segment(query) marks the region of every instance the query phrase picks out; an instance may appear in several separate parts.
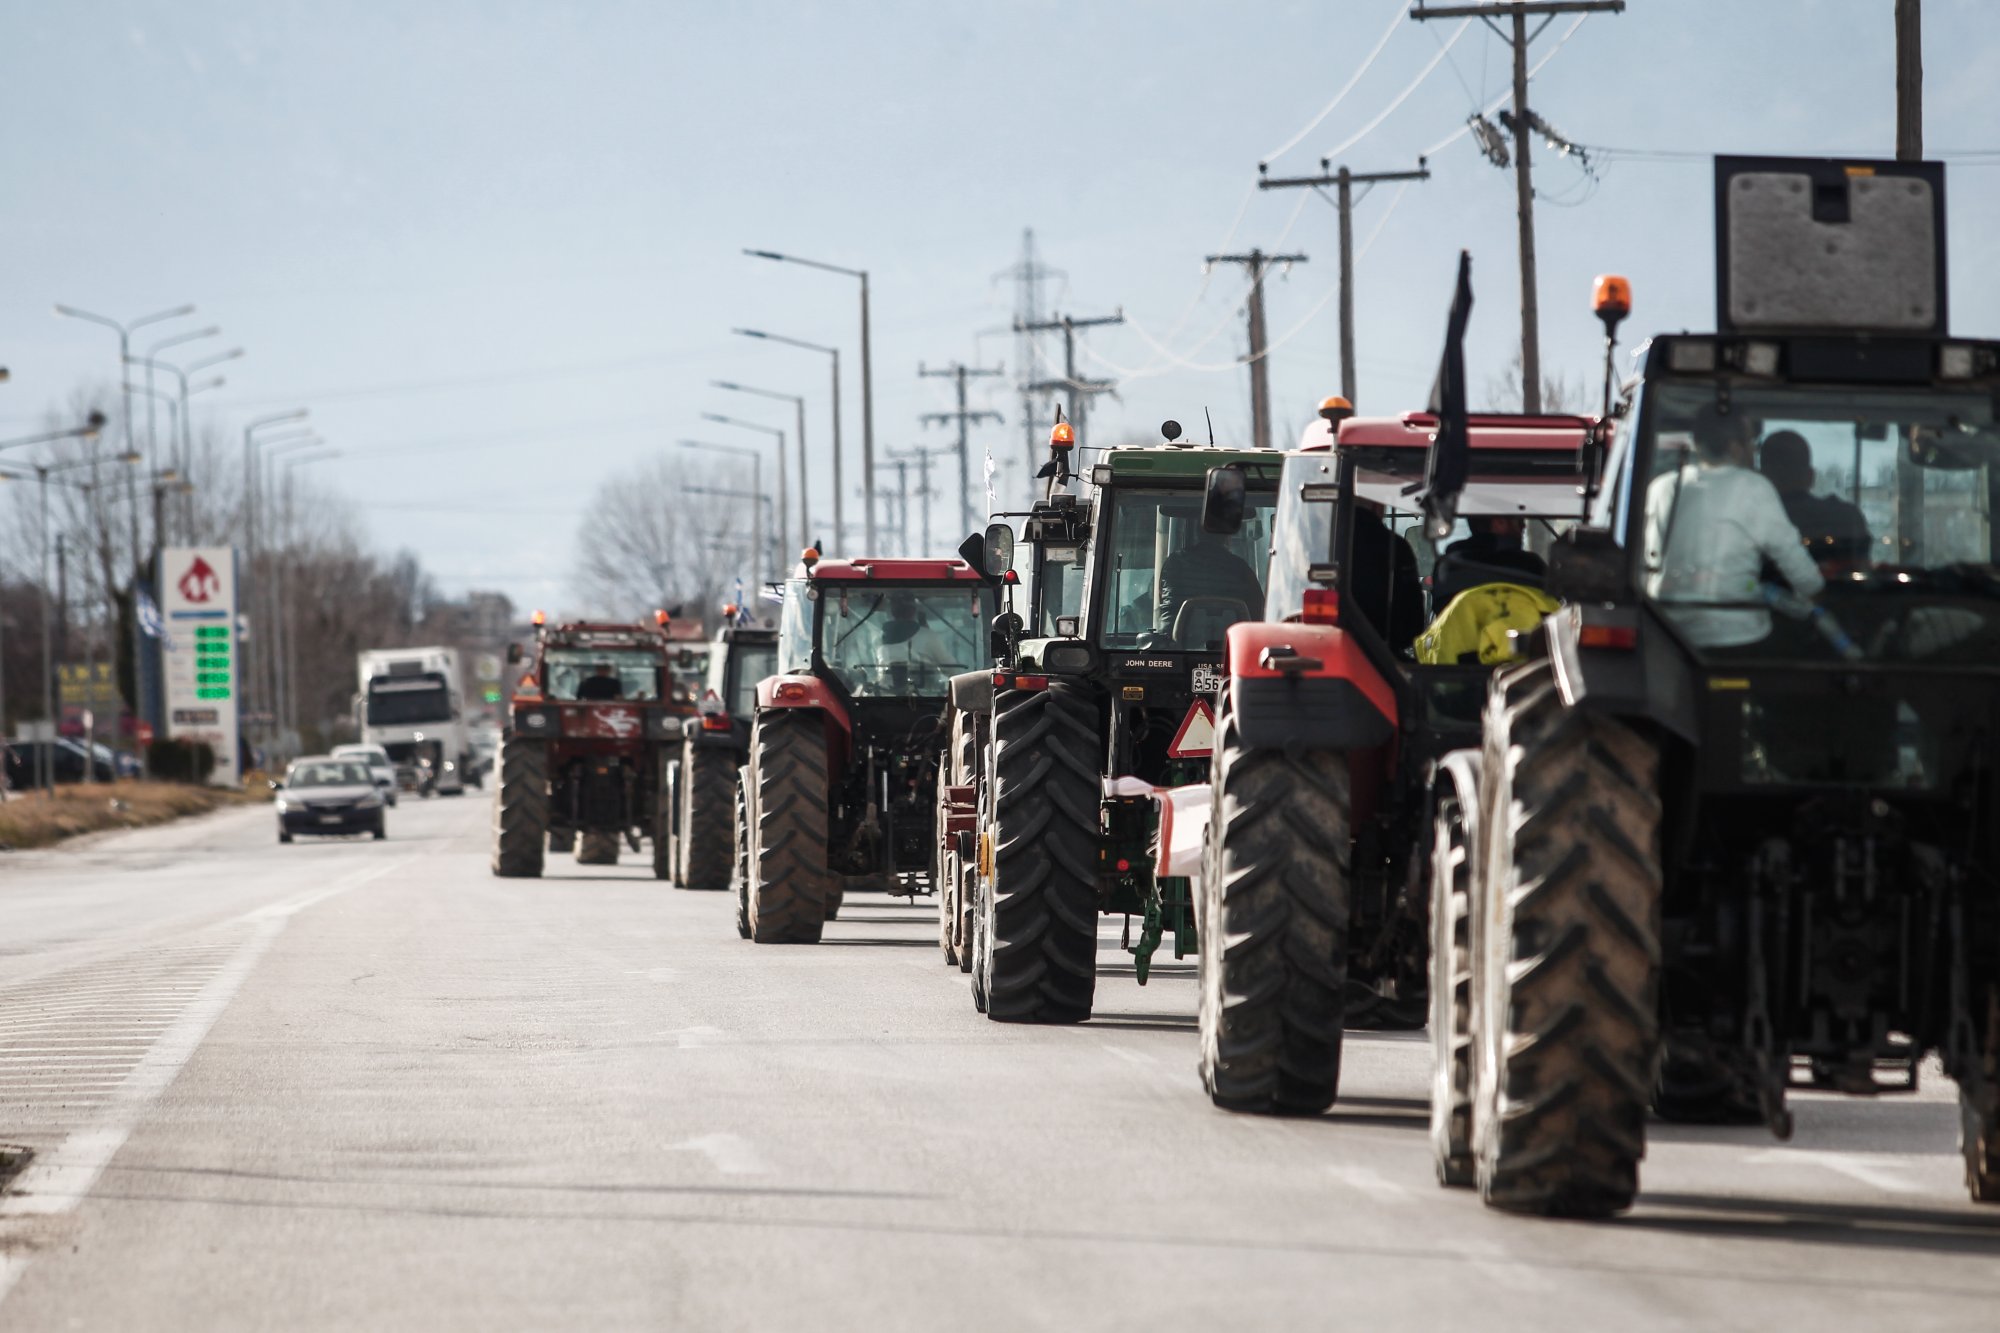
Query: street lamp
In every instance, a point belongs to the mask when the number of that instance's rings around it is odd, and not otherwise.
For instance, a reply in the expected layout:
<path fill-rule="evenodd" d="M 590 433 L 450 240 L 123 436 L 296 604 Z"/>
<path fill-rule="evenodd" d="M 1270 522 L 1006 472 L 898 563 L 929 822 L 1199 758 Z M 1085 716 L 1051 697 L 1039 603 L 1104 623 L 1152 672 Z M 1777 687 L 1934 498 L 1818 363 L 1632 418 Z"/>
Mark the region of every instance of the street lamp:
<path fill-rule="evenodd" d="M 705 420 L 719 424 L 725 424 L 770 435 L 773 439 L 778 478 L 776 511 L 777 519 L 773 535 L 781 544 L 783 537 L 783 519 L 787 504 L 787 471 L 785 461 L 785 430 L 717 413 L 705 412 L 700 415 Z"/>
<path fill-rule="evenodd" d="M 211 325 L 205 328 L 172 335 L 151 345 L 143 356 L 128 357 L 128 364 L 142 364 L 146 367 L 145 390 L 150 395 L 154 391 L 153 371 L 159 354 L 169 348 L 221 335 L 219 325 Z M 150 402 L 147 415 L 148 435 L 148 451 L 153 457 L 154 466 L 159 466 L 155 417 Z"/>
<path fill-rule="evenodd" d="M 778 262 L 790 263 L 856 278 L 860 285 L 861 368 L 864 436 L 863 440 L 865 489 L 870 498 L 865 508 L 865 535 L 867 548 L 871 553 L 877 550 L 873 497 L 874 483 L 874 463 L 872 421 L 872 389 L 870 337 L 869 279 L 867 271 L 765 250 L 745 248 L 746 255 Z"/>
<path fill-rule="evenodd" d="M 180 366 L 149 356 L 132 358 L 135 363 L 147 366 L 149 389 L 151 384 L 151 373 L 155 368 L 171 372 L 178 381 L 180 438 L 176 443 L 175 456 L 172 465 L 184 473 L 192 471 L 191 422 L 188 400 L 191 395 L 208 389 L 222 386 L 224 381 L 221 376 L 190 386 L 190 377 L 201 371 L 247 355 L 244 348 L 239 347 Z M 176 342 L 191 341 L 196 335 L 186 335 L 178 339 L 166 340 L 150 349 L 153 354 Z M 185 538 L 192 539 L 192 516 L 184 516 Z M 209 330 L 198 336 L 204 336 L 220 330 Z"/>
<path fill-rule="evenodd" d="M 726 454 L 749 458 L 753 466 L 753 494 L 762 495 L 761 478 L 761 453 L 748 447 L 732 446 L 682 439 L 677 442 L 679 448 Z M 771 571 L 772 563 L 770 552 L 764 540 L 762 509 L 753 503 L 753 526 L 752 549 L 756 553 L 753 562 L 762 561 L 767 576 Z M 727 419 L 703 414 L 710 419 L 723 421 Z M 782 446 L 778 454 L 782 464 Z M 753 581 L 756 576 L 753 568 Z"/>
<path fill-rule="evenodd" d="M 804 396 L 747 386 L 724 380 L 711 380 L 711 387 L 782 401 L 789 401 L 795 404 L 800 527 L 797 547 L 802 548 L 810 543 L 805 516 L 807 511 L 809 491 L 807 464 L 805 402 Z M 781 451 L 779 479 L 780 484 L 778 533 L 777 540 L 782 549 L 785 543 L 783 529 L 787 516 L 785 512 L 785 476 Z"/>
<path fill-rule="evenodd" d="M 271 625 L 274 640 L 274 695 L 277 713 L 284 721 L 284 731 L 295 739 L 298 733 L 294 687 L 295 675 L 295 638 L 289 618 L 290 601 L 284 586 L 288 559 L 284 551 L 276 553 L 273 584 L 275 596 Z M 288 515 L 291 508 L 291 473 L 294 468 L 340 457 L 338 449 L 319 449 L 293 455 L 282 460 L 284 508 Z M 285 449 L 324 441 L 311 437 L 290 440 L 266 447 L 267 456 L 275 455 Z"/>
<path fill-rule="evenodd" d="M 845 550 L 846 536 L 842 514 L 843 496 L 839 353 L 836 347 L 758 330 L 736 328 L 731 331 L 738 335 L 827 354 L 831 360 L 831 397 L 833 440 L 833 486 L 834 542 L 836 549 Z M 808 494 L 802 482 L 800 501 L 801 518 L 803 523 L 808 505 Z M 803 478 L 803 454 L 800 472 Z"/>
<path fill-rule="evenodd" d="M 308 409 L 301 408 L 258 418 L 246 424 L 244 431 L 244 485 L 246 566 L 251 575 L 253 591 L 256 586 L 256 563 L 258 555 L 258 500 L 256 458 L 257 434 L 270 427 L 305 420 L 309 415 Z M 255 671 L 244 674 L 244 683 L 254 681 Z M 252 635 L 253 653 L 260 636 Z M 259 697 L 258 702 L 268 704 L 269 700 Z M 266 651 L 265 657 L 268 664 L 270 654 Z"/>

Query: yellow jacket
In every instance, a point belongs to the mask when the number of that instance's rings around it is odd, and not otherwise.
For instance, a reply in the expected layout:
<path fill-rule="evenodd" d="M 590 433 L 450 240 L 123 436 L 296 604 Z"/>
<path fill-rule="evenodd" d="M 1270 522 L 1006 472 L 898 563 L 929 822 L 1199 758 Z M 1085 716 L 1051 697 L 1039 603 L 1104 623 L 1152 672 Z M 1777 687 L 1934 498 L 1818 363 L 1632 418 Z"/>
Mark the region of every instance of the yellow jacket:
<path fill-rule="evenodd" d="M 1516 655 L 1512 634 L 1531 631 L 1548 615 L 1559 609 L 1559 603 L 1545 592 L 1513 583 L 1497 582 L 1471 587 L 1454 598 L 1415 642 L 1414 649 L 1418 662 L 1427 665 L 1459 665 L 1475 660 L 1482 665 L 1496 665 L 1512 660 Z"/>

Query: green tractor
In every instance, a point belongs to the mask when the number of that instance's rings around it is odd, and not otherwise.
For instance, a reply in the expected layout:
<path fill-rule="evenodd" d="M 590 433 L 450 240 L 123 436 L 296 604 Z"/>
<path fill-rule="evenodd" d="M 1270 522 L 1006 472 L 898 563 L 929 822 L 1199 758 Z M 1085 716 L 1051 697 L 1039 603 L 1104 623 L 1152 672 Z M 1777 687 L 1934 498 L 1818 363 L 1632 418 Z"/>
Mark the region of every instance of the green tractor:
<path fill-rule="evenodd" d="M 1046 494 L 1024 519 L 1022 534 L 1030 575 L 1025 618 L 1010 607 L 996 622 L 990 697 L 961 677 L 947 713 L 944 795 L 940 797 L 941 941 L 969 967 L 975 1006 L 997 1021 L 1067 1023 L 1089 1018 L 1096 984 L 1099 914 L 1123 914 L 1135 978 L 1144 985 L 1161 942 L 1171 934 L 1176 959 L 1196 951 L 1189 869 L 1170 857 L 1172 792 L 1206 783 L 1213 736 L 1212 698 L 1221 683 L 1224 637 L 1229 625 L 1260 615 L 1279 456 L 1267 451 L 1222 449 L 1181 443 L 1179 423 L 1166 422 L 1166 445 L 1099 452 L 1085 477 L 1070 470 L 1075 436 L 1066 422 L 1054 429 Z M 1206 474 L 1221 465 L 1237 465 L 1248 477 L 1244 522 L 1231 536 L 1206 531 L 1202 512 Z M 963 549 L 1012 595 L 1018 585 L 1013 530 L 1002 522 Z"/>

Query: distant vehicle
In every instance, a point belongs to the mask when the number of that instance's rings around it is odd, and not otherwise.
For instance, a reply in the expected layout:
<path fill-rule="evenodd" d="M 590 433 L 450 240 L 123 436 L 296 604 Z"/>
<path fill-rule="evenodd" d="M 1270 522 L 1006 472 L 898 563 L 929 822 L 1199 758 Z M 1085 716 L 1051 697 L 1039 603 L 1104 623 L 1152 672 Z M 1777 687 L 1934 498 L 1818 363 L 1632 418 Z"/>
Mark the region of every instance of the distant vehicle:
<path fill-rule="evenodd" d="M 78 742 L 65 739 L 50 741 L 6 740 L 5 770 L 8 786 L 14 790 L 30 790 L 37 784 L 39 770 L 45 761 L 38 756 L 53 750 L 53 778 L 56 783 L 110 782 L 117 773 L 115 758 L 102 745 L 95 764 L 90 763 L 89 752 Z"/>
<path fill-rule="evenodd" d="M 361 743 L 380 746 L 396 764 L 399 786 L 424 794 L 462 795 L 471 756 L 459 683 L 458 652 L 446 646 L 364 651 L 358 655 L 357 717 Z"/>
<path fill-rule="evenodd" d="M 383 798 L 372 777 L 368 765 L 360 757 L 306 756 L 293 761 L 277 790 L 278 841 L 290 844 L 296 835 L 338 835 L 368 833 L 378 841 L 386 836 Z"/>
<path fill-rule="evenodd" d="M 376 786 L 381 791 L 388 806 L 393 807 L 397 804 L 398 790 L 395 764 L 384 749 L 377 745 L 347 744 L 334 747 L 330 753 L 335 758 L 355 758 L 365 763 Z"/>

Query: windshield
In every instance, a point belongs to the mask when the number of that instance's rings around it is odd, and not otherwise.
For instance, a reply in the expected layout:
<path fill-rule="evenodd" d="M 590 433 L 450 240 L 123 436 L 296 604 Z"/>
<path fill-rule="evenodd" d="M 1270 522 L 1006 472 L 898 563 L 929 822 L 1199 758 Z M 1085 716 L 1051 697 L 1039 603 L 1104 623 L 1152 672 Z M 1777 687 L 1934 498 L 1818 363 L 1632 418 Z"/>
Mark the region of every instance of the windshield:
<path fill-rule="evenodd" d="M 1041 637 L 1053 637 L 1059 633 L 1056 622 L 1059 617 L 1080 616 L 1083 599 L 1084 549 L 1079 546 L 1047 546 L 1042 549 L 1037 577 L 1040 617 L 1035 632 Z"/>
<path fill-rule="evenodd" d="M 546 652 L 546 697 L 553 700 L 651 699 L 657 696 L 660 659 L 657 653 L 643 649 L 559 648 Z"/>
<path fill-rule="evenodd" d="M 366 705 L 367 723 L 371 726 L 404 726 L 446 722 L 453 718 L 449 691 L 441 679 L 432 676 L 423 678 L 379 678 L 370 681 Z"/>
<path fill-rule="evenodd" d="M 728 682 L 729 688 L 724 697 L 727 709 L 732 715 L 746 717 L 755 712 L 757 684 L 776 672 L 777 650 L 775 643 L 737 643 L 731 647 L 728 660 L 733 679 Z"/>
<path fill-rule="evenodd" d="M 991 660 L 983 649 L 983 599 L 980 586 L 969 581 L 949 585 L 885 586 L 871 582 L 820 585 L 819 655 L 827 668 L 854 697 L 944 697 L 950 675 L 974 670 Z"/>
<path fill-rule="evenodd" d="M 1110 492 L 1107 539 L 1111 547 L 1102 604 L 1108 646 L 1172 647 L 1193 651 L 1218 650 L 1228 625 L 1261 614 L 1276 490 L 1252 485 L 1241 530 L 1228 536 L 1203 532 L 1200 522 L 1202 496 L 1199 490 L 1120 488 Z"/>
<path fill-rule="evenodd" d="M 366 747 L 354 746 L 338 748 L 333 757 L 354 760 L 373 767 L 392 767 L 387 753 L 378 747 Z"/>
<path fill-rule="evenodd" d="M 324 760 L 296 763 L 288 773 L 286 781 L 287 788 L 350 786 L 370 786 L 371 780 L 365 764 L 350 760 Z"/>
<path fill-rule="evenodd" d="M 1786 656 L 1897 657 L 1987 657 L 1996 647 L 1994 488 L 2000 445 L 1990 396 L 1919 389 L 1810 388 L 1732 384 L 1725 400 L 1711 384 L 1655 385 L 1646 414 L 1652 464 L 1644 490 L 1643 584 L 1696 647 Z"/>

